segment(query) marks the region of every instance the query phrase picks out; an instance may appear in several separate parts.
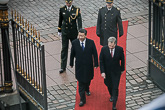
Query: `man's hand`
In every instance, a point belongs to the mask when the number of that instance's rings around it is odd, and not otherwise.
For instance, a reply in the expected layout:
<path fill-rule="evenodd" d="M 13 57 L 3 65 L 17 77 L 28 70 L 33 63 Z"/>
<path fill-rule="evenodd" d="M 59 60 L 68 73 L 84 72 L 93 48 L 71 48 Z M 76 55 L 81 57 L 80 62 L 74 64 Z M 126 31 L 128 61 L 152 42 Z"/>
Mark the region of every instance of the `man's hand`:
<path fill-rule="evenodd" d="M 101 75 L 105 80 L 106 76 L 105 73 L 101 73 Z"/>
<path fill-rule="evenodd" d="M 93 68 L 97 69 L 97 67 L 95 67 Z"/>
<path fill-rule="evenodd" d="M 60 36 L 61 38 L 62 34 L 61 32 L 60 32 L 58 32 L 58 36 Z"/>

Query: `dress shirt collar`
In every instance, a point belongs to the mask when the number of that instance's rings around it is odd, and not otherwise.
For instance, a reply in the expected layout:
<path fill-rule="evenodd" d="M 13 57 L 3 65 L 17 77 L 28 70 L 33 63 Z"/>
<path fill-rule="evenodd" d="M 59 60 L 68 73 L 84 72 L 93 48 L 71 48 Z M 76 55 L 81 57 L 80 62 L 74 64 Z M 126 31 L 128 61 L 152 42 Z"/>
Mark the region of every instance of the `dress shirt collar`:
<path fill-rule="evenodd" d="M 108 10 L 111 10 L 112 8 L 113 7 L 109 8 L 107 7 Z"/>
<path fill-rule="evenodd" d="M 113 48 L 113 55 L 114 57 L 115 49 L 115 48 Z M 109 49 L 110 51 L 110 55 L 111 53 L 111 49 Z"/>
<path fill-rule="evenodd" d="M 82 46 L 82 42 L 85 48 L 86 39 L 86 37 L 83 42 L 79 40 L 80 42 L 80 46 Z"/>
<path fill-rule="evenodd" d="M 68 9 L 71 10 L 72 6 L 72 4 L 69 8 L 67 5 L 67 11 Z"/>

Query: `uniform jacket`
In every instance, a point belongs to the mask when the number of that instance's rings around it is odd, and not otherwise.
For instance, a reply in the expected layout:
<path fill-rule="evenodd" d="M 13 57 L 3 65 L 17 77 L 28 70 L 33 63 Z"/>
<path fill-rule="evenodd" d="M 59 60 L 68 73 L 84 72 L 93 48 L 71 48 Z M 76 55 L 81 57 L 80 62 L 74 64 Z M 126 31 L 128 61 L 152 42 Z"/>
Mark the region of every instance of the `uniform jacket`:
<path fill-rule="evenodd" d="M 93 79 L 94 73 L 94 67 L 98 67 L 98 57 L 97 52 L 94 41 L 86 38 L 86 41 L 84 50 L 83 52 L 81 45 L 80 47 L 80 43 L 79 39 L 74 40 L 72 43 L 71 53 L 70 58 L 70 66 L 73 66 L 74 65 L 73 61 L 74 63 L 74 57 L 75 59 L 75 71 L 76 79 L 80 82 L 86 82 L 84 83 L 88 82 Z"/>
<path fill-rule="evenodd" d="M 78 32 L 78 30 L 82 28 L 82 20 L 80 10 L 81 9 L 77 7 L 76 8 L 73 4 L 71 10 L 69 11 L 68 12 L 67 7 L 66 5 L 62 7 L 61 7 L 59 11 L 59 19 L 58 28 L 58 32 L 62 32 L 62 35 L 67 36 L 69 38 L 77 38 Z M 78 23 L 78 28 L 77 25 L 76 20 Z"/>
<path fill-rule="evenodd" d="M 108 44 L 108 38 L 113 36 L 114 37 L 118 38 L 117 37 L 117 31 L 119 28 L 119 36 L 122 36 L 123 34 L 123 30 L 122 21 L 121 17 L 120 10 L 114 7 L 113 6 L 111 10 L 109 10 L 108 11 L 107 6 L 100 8 L 99 10 L 97 24 L 96 33 L 99 38 L 100 36 L 100 45 L 104 45 L 103 46 Z"/>
<path fill-rule="evenodd" d="M 125 70 L 125 66 L 124 53 L 123 48 L 119 46 L 115 46 L 115 50 L 113 58 L 112 57 L 110 53 L 110 50 L 108 46 L 104 46 L 103 48 L 102 46 L 101 52 L 99 57 L 100 61 L 100 69 L 101 73 L 105 73 L 106 74 L 106 78 L 104 79 L 104 83 L 108 86 L 109 84 L 113 84 L 117 89 L 118 87 L 118 86 L 121 74 L 122 73 L 120 72 Z M 121 60 L 121 65 L 120 63 Z"/>

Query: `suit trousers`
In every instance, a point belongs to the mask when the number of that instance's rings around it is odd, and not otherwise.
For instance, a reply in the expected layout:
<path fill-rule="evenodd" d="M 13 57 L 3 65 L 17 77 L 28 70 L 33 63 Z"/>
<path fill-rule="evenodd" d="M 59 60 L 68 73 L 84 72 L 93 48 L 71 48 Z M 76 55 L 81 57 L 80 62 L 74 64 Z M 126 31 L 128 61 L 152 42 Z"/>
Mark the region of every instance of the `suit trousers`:
<path fill-rule="evenodd" d="M 113 96 L 112 94 L 113 98 L 113 106 L 115 107 L 117 102 L 118 96 L 118 89 L 113 89 L 112 92 Z"/>
<path fill-rule="evenodd" d="M 115 79 L 113 77 L 112 79 L 113 81 L 110 82 L 112 83 L 108 85 L 108 89 L 109 93 L 111 96 L 112 98 L 113 96 L 113 106 L 116 106 L 117 101 L 118 97 L 118 88 L 120 80 L 120 77 L 118 77 L 117 80 L 113 80 Z M 113 73 L 112 72 L 112 74 L 113 74 Z"/>
<path fill-rule="evenodd" d="M 77 39 L 75 38 L 67 38 L 67 36 L 66 35 L 62 35 L 62 44 L 61 57 L 61 69 L 66 69 L 67 61 L 68 53 L 68 51 L 69 39 L 71 43 L 74 39 Z"/>
<path fill-rule="evenodd" d="M 82 82 L 79 82 L 79 89 L 80 101 L 86 102 L 85 91 L 88 92 L 89 92 L 89 88 L 90 84 L 91 81 L 90 81 L 86 83 Z"/>
<path fill-rule="evenodd" d="M 118 89 L 116 89 L 111 86 L 107 88 L 109 89 L 108 90 L 111 97 L 113 97 L 113 106 L 116 106 L 117 101 L 118 97 Z"/>

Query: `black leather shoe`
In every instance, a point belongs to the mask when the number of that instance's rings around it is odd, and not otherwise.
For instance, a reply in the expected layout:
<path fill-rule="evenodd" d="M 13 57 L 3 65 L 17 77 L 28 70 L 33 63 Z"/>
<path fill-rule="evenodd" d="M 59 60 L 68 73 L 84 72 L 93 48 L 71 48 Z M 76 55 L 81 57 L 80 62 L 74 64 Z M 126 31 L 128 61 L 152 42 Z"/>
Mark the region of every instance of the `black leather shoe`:
<path fill-rule="evenodd" d="M 66 69 L 61 69 L 59 72 L 60 74 L 66 71 L 64 70 Z"/>
<path fill-rule="evenodd" d="M 85 93 L 87 94 L 85 95 L 90 96 L 91 95 L 90 91 Z"/>
<path fill-rule="evenodd" d="M 81 107 L 87 102 L 80 101 L 79 106 Z"/>
<path fill-rule="evenodd" d="M 113 102 L 113 97 L 110 97 L 110 100 L 108 101 Z"/>
<path fill-rule="evenodd" d="M 116 107 L 112 107 L 112 110 L 117 110 L 117 108 Z"/>

